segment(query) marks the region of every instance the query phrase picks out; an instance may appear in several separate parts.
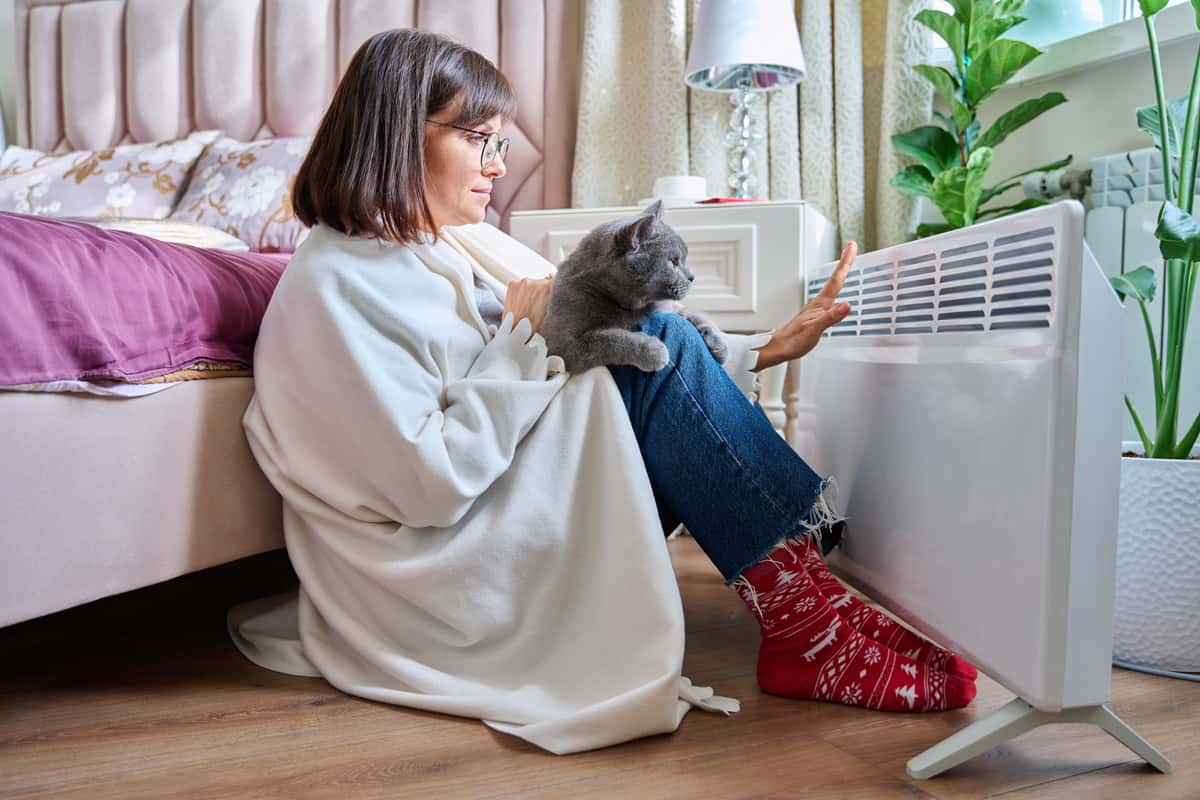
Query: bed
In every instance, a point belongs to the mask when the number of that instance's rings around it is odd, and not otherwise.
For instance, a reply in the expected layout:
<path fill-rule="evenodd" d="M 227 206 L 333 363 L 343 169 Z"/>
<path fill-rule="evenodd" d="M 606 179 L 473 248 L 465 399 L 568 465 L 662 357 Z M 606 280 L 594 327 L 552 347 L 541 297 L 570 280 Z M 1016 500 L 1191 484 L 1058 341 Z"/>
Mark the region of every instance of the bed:
<path fill-rule="evenodd" d="M 15 0 L 18 89 L 17 145 L 49 152 L 164 140 L 214 128 L 242 141 L 311 135 L 346 63 L 362 40 L 382 29 L 414 26 L 449 34 L 487 55 L 511 78 L 519 98 L 518 118 L 505 130 L 512 139 L 508 177 L 497 186 L 488 220 L 505 228 L 514 209 L 569 207 L 575 124 L 580 25 L 578 5 L 570 0 L 511 0 L 497 4 L 404 0 Z M 72 393 L 0 392 L 0 627 L 279 547 L 283 544 L 280 499 L 259 471 L 245 443 L 240 419 L 253 392 L 252 376 L 185 381 L 145 397 L 118 398 Z"/>

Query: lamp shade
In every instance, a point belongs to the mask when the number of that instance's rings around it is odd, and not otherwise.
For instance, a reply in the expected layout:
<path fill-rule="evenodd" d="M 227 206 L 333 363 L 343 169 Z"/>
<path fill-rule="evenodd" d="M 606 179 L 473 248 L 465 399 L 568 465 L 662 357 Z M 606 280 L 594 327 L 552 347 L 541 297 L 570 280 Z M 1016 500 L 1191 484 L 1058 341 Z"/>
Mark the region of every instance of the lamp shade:
<path fill-rule="evenodd" d="M 686 83 L 694 88 L 716 91 L 736 91 L 742 83 L 753 91 L 780 88 L 804 79 L 805 68 L 792 0 L 701 0 L 697 14 L 685 73 Z"/>

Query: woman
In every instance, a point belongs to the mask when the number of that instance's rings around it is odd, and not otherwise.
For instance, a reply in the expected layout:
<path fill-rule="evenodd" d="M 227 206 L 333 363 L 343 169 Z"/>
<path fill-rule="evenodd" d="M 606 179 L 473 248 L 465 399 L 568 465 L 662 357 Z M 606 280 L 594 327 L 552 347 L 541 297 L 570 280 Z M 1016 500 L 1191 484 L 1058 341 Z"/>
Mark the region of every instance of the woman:
<path fill-rule="evenodd" d="M 256 393 L 244 419 L 252 452 L 283 497 L 286 545 L 302 586 L 297 599 L 270 599 L 231 612 L 231 630 L 242 651 L 259 664 L 299 674 L 319 675 L 348 693 L 395 704 L 473 717 L 561 754 L 675 729 L 690 705 L 729 712 L 738 706 L 681 677 L 684 618 L 663 535 L 681 519 L 763 626 L 758 679 L 767 692 L 894 710 L 934 710 L 963 706 L 975 695 L 970 665 L 899 628 L 849 596 L 824 567 L 817 539 L 841 524 L 822 492 L 826 485 L 773 431 L 763 414 L 709 354 L 697 331 L 678 315 L 652 314 L 641 330 L 664 340 L 672 361 L 656 374 L 621 366 L 568 376 L 537 332 L 550 297 L 550 279 L 495 280 L 493 276 L 546 275 L 553 266 L 482 221 L 493 183 L 505 176 L 502 125 L 514 115 L 514 95 L 505 78 L 483 56 L 435 35 L 401 29 L 376 35 L 356 53 L 319 128 L 293 190 L 297 215 L 314 230 L 291 260 L 264 317 L 255 355 Z M 730 373 L 744 383 L 749 371 L 803 356 L 850 308 L 832 303 L 854 257 L 852 245 L 826 291 L 767 340 L 731 336 Z"/>

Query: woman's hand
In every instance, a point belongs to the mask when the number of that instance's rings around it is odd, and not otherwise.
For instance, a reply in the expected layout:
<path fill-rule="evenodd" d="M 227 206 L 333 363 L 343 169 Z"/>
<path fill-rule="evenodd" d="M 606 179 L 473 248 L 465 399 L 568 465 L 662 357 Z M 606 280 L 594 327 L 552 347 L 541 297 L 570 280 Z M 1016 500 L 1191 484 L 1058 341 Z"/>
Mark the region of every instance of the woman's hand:
<path fill-rule="evenodd" d="M 552 288 L 553 275 L 542 279 L 516 279 L 507 284 L 503 311 L 505 315 L 510 312 L 514 314 L 514 326 L 523 318 L 529 318 L 533 332 L 537 332 L 545 318 Z"/>
<path fill-rule="evenodd" d="M 819 294 L 808 302 L 797 315 L 776 331 L 769 342 L 758 350 L 759 357 L 755 372 L 803 356 L 813 349 L 826 329 L 844 319 L 852 309 L 848 303 L 835 303 L 857 254 L 857 243 L 849 242 L 843 250 L 839 264 Z"/>

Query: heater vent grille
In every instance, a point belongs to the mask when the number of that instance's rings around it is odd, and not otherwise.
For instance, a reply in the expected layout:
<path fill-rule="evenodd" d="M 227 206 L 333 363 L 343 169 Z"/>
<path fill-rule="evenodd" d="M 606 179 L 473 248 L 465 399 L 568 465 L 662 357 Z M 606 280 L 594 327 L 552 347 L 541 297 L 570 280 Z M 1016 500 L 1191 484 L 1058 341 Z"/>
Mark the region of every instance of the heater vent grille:
<path fill-rule="evenodd" d="M 944 235 L 859 256 L 837 299 L 851 304 L 851 315 L 825 332 L 825 337 L 896 335 L 996 331 L 1051 327 L 1056 304 L 1059 239 L 1056 227 L 1043 225 L 1019 232 L 996 235 L 1011 228 L 991 225 L 953 235 Z M 808 297 L 813 297 L 824 286 L 837 264 L 821 266 L 818 276 L 807 282 Z"/>

